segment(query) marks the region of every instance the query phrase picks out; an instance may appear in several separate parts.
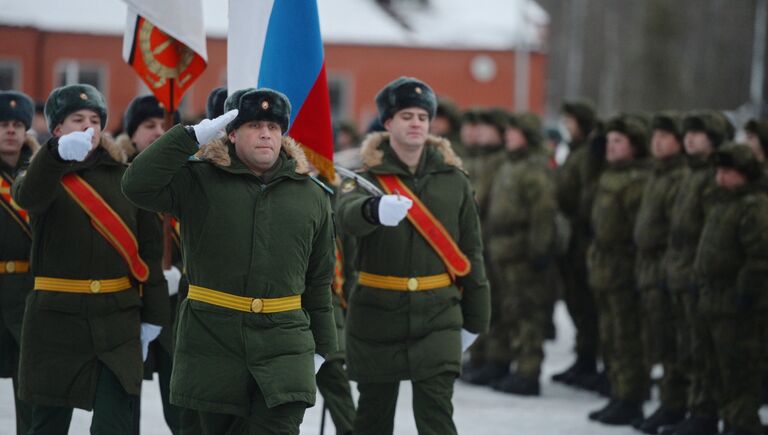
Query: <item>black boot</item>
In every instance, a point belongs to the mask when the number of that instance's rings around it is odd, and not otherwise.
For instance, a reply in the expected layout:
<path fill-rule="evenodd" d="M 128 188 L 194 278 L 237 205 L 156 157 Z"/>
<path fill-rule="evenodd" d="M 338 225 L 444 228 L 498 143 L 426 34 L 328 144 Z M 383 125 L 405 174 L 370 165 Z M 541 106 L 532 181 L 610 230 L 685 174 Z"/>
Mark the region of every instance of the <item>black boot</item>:
<path fill-rule="evenodd" d="M 715 417 L 689 416 L 672 429 L 671 431 L 665 430 L 660 433 L 670 435 L 718 435 L 718 419 Z"/>
<path fill-rule="evenodd" d="M 579 356 L 573 364 L 564 371 L 556 374 L 551 377 L 552 381 L 563 383 L 570 385 L 574 384 L 575 378 L 581 376 L 592 375 L 597 372 L 595 358 L 591 358 Z"/>
<path fill-rule="evenodd" d="M 744 430 L 736 428 L 731 428 L 731 429 L 722 433 L 724 435 L 757 435 L 753 432 Z"/>
<path fill-rule="evenodd" d="M 595 392 L 604 397 L 610 397 L 611 393 L 611 388 L 610 381 L 605 371 L 589 375 L 585 375 L 575 378 L 575 382 L 572 386 Z"/>
<path fill-rule="evenodd" d="M 516 373 L 510 373 L 493 383 L 493 389 L 499 391 L 507 393 L 525 396 L 540 396 L 540 387 L 538 379 L 533 379 L 525 377 Z"/>
<path fill-rule="evenodd" d="M 509 363 L 488 362 L 476 370 L 469 372 L 464 376 L 461 379 L 469 383 L 477 385 L 488 385 L 506 375 L 509 371 Z"/>
<path fill-rule="evenodd" d="M 602 416 L 618 404 L 618 400 L 611 399 L 605 406 L 597 410 L 593 411 L 588 414 L 588 419 L 595 421 L 599 421 Z"/>
<path fill-rule="evenodd" d="M 625 425 L 630 425 L 635 420 L 643 418 L 641 403 L 627 400 L 619 400 L 617 405 L 603 414 L 598 420 L 600 422 L 604 424 L 620 426 Z"/>
<path fill-rule="evenodd" d="M 675 426 L 685 418 L 686 412 L 684 408 L 672 409 L 660 406 L 657 410 L 647 418 L 643 420 L 637 429 L 647 434 L 655 434 L 659 433 L 659 429 L 666 426 Z"/>

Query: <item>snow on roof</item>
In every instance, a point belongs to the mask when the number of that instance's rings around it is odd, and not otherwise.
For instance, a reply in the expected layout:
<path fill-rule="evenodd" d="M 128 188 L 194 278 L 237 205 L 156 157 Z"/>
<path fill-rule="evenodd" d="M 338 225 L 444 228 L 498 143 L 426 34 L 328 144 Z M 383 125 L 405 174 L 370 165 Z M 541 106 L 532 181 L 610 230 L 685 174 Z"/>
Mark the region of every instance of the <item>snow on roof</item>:
<path fill-rule="evenodd" d="M 395 1 L 395 9 L 406 25 L 402 25 L 372 0 L 317 0 L 324 42 L 331 43 L 361 45 L 387 45 L 441 48 L 510 49 L 523 46 L 531 48 L 543 47 L 546 27 L 549 21 L 548 14 L 533 0 L 432 0 L 427 7 Z M 118 0 L 0 0 L 0 25 L 27 26 L 49 31 L 119 35 L 125 31 L 126 4 Z M 208 37 L 226 38 L 228 6 L 228 0 L 203 0 L 205 25 Z"/>

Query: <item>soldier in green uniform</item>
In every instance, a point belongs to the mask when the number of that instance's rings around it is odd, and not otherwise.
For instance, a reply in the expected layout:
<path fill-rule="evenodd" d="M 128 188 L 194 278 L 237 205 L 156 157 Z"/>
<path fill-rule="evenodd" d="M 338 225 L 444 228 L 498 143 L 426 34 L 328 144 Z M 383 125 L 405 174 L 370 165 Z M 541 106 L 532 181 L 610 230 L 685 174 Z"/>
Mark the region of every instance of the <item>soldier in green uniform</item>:
<path fill-rule="evenodd" d="M 18 364 L 24 303 L 27 295 L 33 287 L 33 278 L 29 268 L 29 257 L 31 246 L 31 232 L 26 211 L 20 209 L 12 199 L 10 193 L 15 174 L 39 147 L 34 137 L 26 134 L 32 123 L 34 112 L 34 103 L 26 94 L 13 91 L 1 91 L 0 96 L 0 227 L 0 308 L 0 377 L 11 377 L 13 383 L 16 418 L 16 431 L 19 435 L 27 433 L 31 419 L 31 406 L 20 400 L 18 396 Z"/>
<path fill-rule="evenodd" d="M 498 170 L 496 183 L 491 186 L 486 231 L 494 235 L 489 241 L 489 253 L 500 278 L 499 289 L 494 293 L 500 297 L 494 300 L 503 315 L 496 323 L 501 331 L 499 337 L 507 340 L 506 344 L 516 356 L 516 371 L 506 375 L 494 384 L 494 389 L 518 395 L 539 395 L 539 377 L 544 356 L 543 347 L 555 290 L 552 274 L 556 236 L 555 216 L 557 212 L 554 178 L 542 148 L 541 127 L 538 117 L 530 112 L 510 116 L 505 135 L 506 160 Z"/>
<path fill-rule="evenodd" d="M 736 145 L 725 148 L 714 155 L 717 187 L 713 193 L 712 206 L 706 216 L 693 267 L 700 287 L 698 310 L 702 327 L 700 337 L 705 366 L 704 379 L 713 386 L 714 395 L 718 398 L 726 435 L 754 435 L 763 433 L 758 412 L 760 407 L 761 363 L 765 317 L 768 310 L 768 207 L 768 197 L 762 184 L 763 168 L 747 145 Z"/>
<path fill-rule="evenodd" d="M 682 180 L 688 173 L 683 146 L 682 118 L 674 112 L 658 112 L 652 119 L 651 151 L 653 158 L 652 169 L 644 191 L 634 230 L 634 243 L 637 248 L 636 283 L 642 304 L 643 336 L 647 360 L 652 364 L 661 363 L 665 374 L 660 383 L 660 406 L 653 414 L 638 424 L 638 429 L 646 433 L 655 434 L 661 426 L 675 425 L 686 415 L 687 383 L 684 366 L 679 365 L 684 355 L 678 355 L 677 342 L 677 328 L 682 327 L 683 313 L 682 301 L 673 298 L 668 288 L 664 260 L 669 235 L 670 219 L 675 198 Z"/>
<path fill-rule="evenodd" d="M 243 433 L 298 434 L 306 407 L 314 405 L 316 389 L 313 367 L 338 348 L 330 295 L 334 260 L 333 220 L 328 188 L 308 175 L 309 165 L 299 145 L 286 136 L 290 118 L 290 102 L 282 93 L 267 89 L 246 89 L 233 92 L 225 102 L 226 114 L 190 127 L 175 126 L 135 159 L 123 178 L 123 191 L 133 202 L 152 211 L 170 213 L 180 221 L 184 262 L 189 282 L 189 295 L 180 305 L 170 396 L 171 404 L 199 410 L 204 434 Z M 226 125 L 226 140 L 217 139 Z"/>
<path fill-rule="evenodd" d="M 504 138 L 508 115 L 502 109 L 476 109 L 473 113 L 475 123 L 474 128 L 477 146 L 468 147 L 462 162 L 473 186 L 482 228 L 488 229 L 488 215 L 490 192 L 499 169 L 506 158 L 504 147 Z M 509 373 L 510 364 L 513 359 L 513 353 L 508 339 L 511 332 L 508 328 L 514 325 L 508 322 L 501 324 L 508 315 L 501 310 L 500 304 L 492 304 L 491 325 L 489 332 L 482 335 L 470 349 L 470 364 L 461 375 L 462 380 L 476 385 L 491 385 Z M 484 255 L 487 276 L 491 286 L 494 301 L 501 296 L 495 293 L 500 290 L 500 280 L 487 251 L 488 242 L 493 233 L 485 229 L 482 233 L 485 249 Z"/>
<path fill-rule="evenodd" d="M 376 97 L 379 117 L 388 132 L 368 136 L 361 150 L 364 166 L 361 176 L 388 194 L 382 196 L 372 195 L 360 185 L 340 197 L 338 214 L 342 231 L 359 239 L 358 268 L 360 280 L 349 302 L 346 335 L 350 378 L 357 381 L 360 394 L 354 431 L 355 435 L 392 433 L 400 380 L 410 380 L 413 387 L 413 405 L 417 428 L 420 434 L 455 434 L 452 400 L 454 382 L 460 371 L 462 348 L 469 345 L 473 335 L 487 331 L 490 315 L 489 287 L 485 276 L 479 220 L 471 186 L 447 140 L 428 135 L 428 126 L 436 111 L 435 95 L 429 86 L 414 78 L 401 77 L 384 87 Z"/>
<path fill-rule="evenodd" d="M 590 224 L 590 218 L 595 191 L 603 164 L 603 156 L 595 154 L 590 147 L 590 138 L 597 124 L 597 118 L 594 110 L 588 102 L 574 101 L 564 103 L 562 107 L 563 121 L 570 135 L 569 147 L 570 151 L 564 163 L 557 172 L 557 195 L 559 208 L 570 224 L 570 238 L 566 252 L 558 260 L 563 283 L 563 298 L 573 321 L 576 331 L 576 361 L 564 371 L 553 375 L 552 379 L 557 382 L 590 388 L 597 388 L 601 378 L 597 376 L 597 357 L 599 337 L 598 330 L 598 318 L 594 298 L 587 282 L 586 252 L 593 234 Z"/>
<path fill-rule="evenodd" d="M 173 355 L 173 348 L 176 314 L 179 299 L 180 287 L 184 287 L 181 274 L 182 262 L 179 239 L 175 229 L 172 227 L 171 268 L 163 270 L 168 286 L 168 290 L 172 327 L 163 329 L 157 339 L 150 343 L 148 356 L 145 362 L 144 376 L 145 380 L 153 380 L 153 372 L 157 372 L 165 421 L 173 434 L 191 435 L 200 431 L 197 414 L 193 411 L 170 404 L 169 397 Z M 165 110 L 154 96 L 147 95 L 134 98 L 127 108 L 124 117 L 125 134 L 119 136 L 116 140 L 118 145 L 125 150 L 130 161 L 145 150 L 167 130 L 165 123 Z M 156 213 L 158 220 L 162 224 L 163 216 Z"/>
<path fill-rule="evenodd" d="M 744 126 L 745 135 L 744 142 L 747 145 L 751 148 L 757 159 L 763 166 L 766 166 L 766 156 L 768 156 L 768 120 L 764 120 L 750 119 Z"/>
<path fill-rule="evenodd" d="M 708 157 L 726 140 L 727 130 L 725 120 L 720 114 L 708 111 L 690 113 L 683 119 L 684 145 L 688 158 L 689 173 L 682 180 L 672 208 L 669 233 L 669 241 L 665 257 L 667 285 L 674 300 L 682 301 L 684 317 L 683 327 L 678 329 L 678 344 L 681 353 L 689 362 L 683 361 L 689 379 L 688 412 L 687 418 L 677 425 L 659 431 L 681 435 L 708 435 L 718 433 L 717 403 L 715 395 L 705 380 L 704 361 L 708 356 L 701 347 L 701 324 L 697 306 L 699 295 L 698 281 L 693 269 L 693 264 L 706 214 L 711 207 L 711 198 L 715 185 L 714 169 Z"/>
<path fill-rule="evenodd" d="M 642 417 L 642 403 L 648 391 L 648 369 L 644 362 L 641 334 L 640 303 L 635 284 L 634 271 L 636 258 L 633 231 L 641 201 L 648 171 L 644 158 L 647 154 L 647 131 L 644 124 L 629 116 L 620 116 L 609 121 L 604 128 L 607 134 L 606 155 L 607 166 L 599 180 L 592 211 L 592 225 L 594 237 L 588 251 L 589 286 L 594 292 L 599 314 L 601 347 L 608 366 L 608 375 L 611 381 L 611 395 L 609 403 L 601 409 L 590 413 L 589 418 L 609 425 L 629 425 L 634 420 Z"/>
<path fill-rule="evenodd" d="M 29 167 L 15 179 L 12 191 L 14 200 L 30 213 L 33 239 L 31 256 L 35 287 L 27 299 L 23 324 L 19 377 L 21 398 L 34 405 L 30 434 L 67 434 L 74 407 L 93 411 L 91 434 L 132 434 L 136 428 L 136 413 L 142 378 L 142 356 L 146 357 L 146 347 L 169 321 L 166 283 L 161 270 L 160 226 L 154 216 L 133 206 L 120 192 L 120 180 L 125 170 L 125 154 L 102 130 L 107 120 L 106 102 L 100 92 L 90 85 L 72 85 L 54 89 L 46 103 L 45 112 L 52 137 L 31 160 Z"/>

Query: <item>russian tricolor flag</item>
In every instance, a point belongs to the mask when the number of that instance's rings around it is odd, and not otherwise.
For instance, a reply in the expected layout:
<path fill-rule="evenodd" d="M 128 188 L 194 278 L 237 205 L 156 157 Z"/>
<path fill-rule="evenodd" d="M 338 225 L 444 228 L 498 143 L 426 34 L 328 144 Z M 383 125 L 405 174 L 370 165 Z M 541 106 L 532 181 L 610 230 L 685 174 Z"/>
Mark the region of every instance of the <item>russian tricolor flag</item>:
<path fill-rule="evenodd" d="M 277 90 L 287 95 L 292 105 L 291 122 L 288 134 L 302 145 L 309 159 L 321 173 L 330 180 L 334 179 L 333 160 L 333 139 L 325 64 L 316 0 L 229 0 L 229 13 L 227 85 L 230 94 L 236 90 L 251 87 L 265 87 Z"/>

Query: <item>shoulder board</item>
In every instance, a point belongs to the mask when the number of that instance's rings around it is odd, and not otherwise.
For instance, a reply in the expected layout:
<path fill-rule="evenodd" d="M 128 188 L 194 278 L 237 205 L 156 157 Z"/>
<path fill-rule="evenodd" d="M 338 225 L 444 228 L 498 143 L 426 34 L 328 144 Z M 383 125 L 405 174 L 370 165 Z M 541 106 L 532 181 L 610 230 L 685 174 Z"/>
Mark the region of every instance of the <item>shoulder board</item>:
<path fill-rule="evenodd" d="M 201 158 L 196 155 L 191 155 L 188 159 L 189 162 L 204 162 L 207 161 Z"/>
<path fill-rule="evenodd" d="M 332 197 L 334 195 L 334 191 L 318 179 L 315 177 L 310 175 L 309 178 L 319 186 L 328 194 Z"/>

